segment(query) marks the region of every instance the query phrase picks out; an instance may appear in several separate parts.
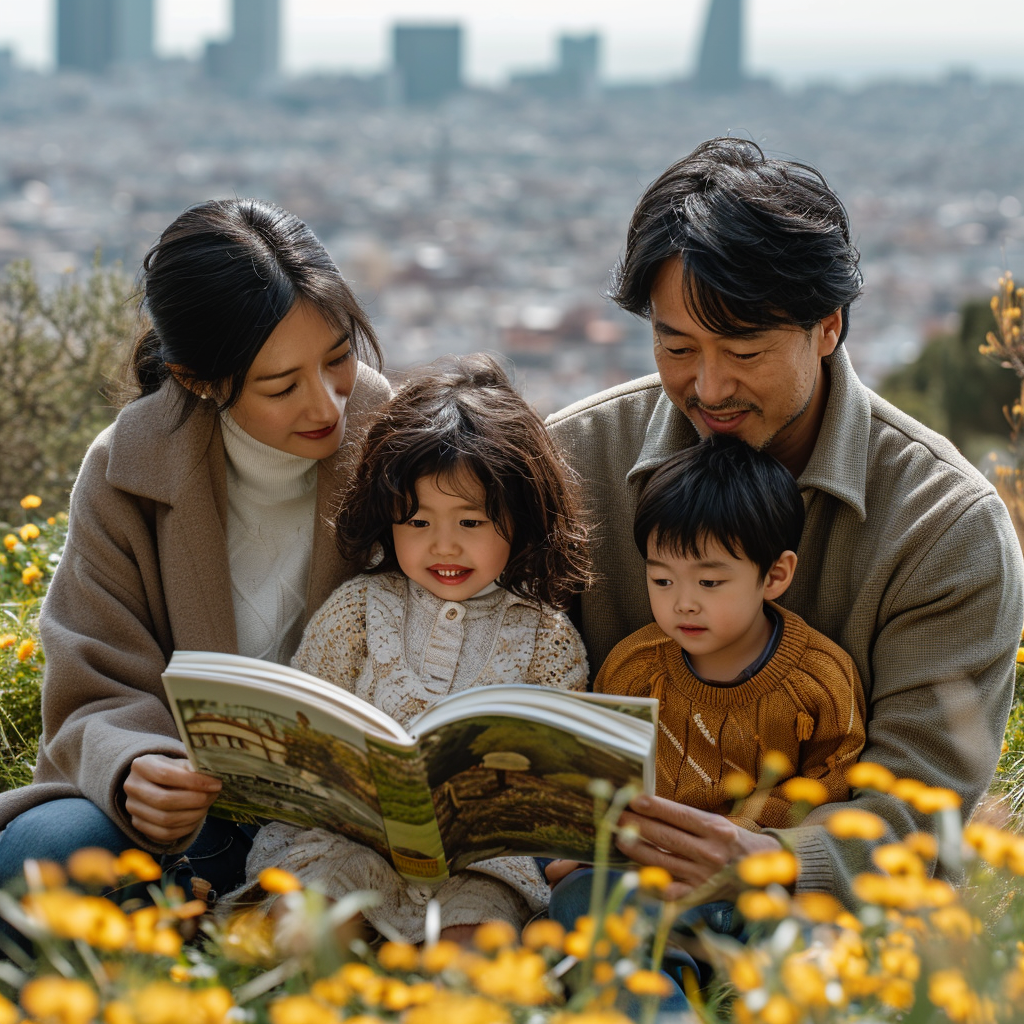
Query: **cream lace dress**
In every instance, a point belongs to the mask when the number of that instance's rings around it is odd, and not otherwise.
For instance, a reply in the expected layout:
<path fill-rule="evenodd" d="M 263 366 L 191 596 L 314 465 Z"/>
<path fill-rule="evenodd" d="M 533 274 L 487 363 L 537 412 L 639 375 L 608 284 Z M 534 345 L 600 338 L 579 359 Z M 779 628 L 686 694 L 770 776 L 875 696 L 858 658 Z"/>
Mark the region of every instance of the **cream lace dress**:
<path fill-rule="evenodd" d="M 293 662 L 296 667 L 343 687 L 389 714 L 403 725 L 444 696 L 476 686 L 525 682 L 571 690 L 585 689 L 588 665 L 580 636 L 563 613 L 525 601 L 494 585 L 465 602 L 444 601 L 398 573 L 358 576 L 339 587 L 310 621 Z M 375 890 L 381 897 L 379 905 L 364 912 L 368 921 L 387 935 L 398 935 L 411 942 L 422 942 L 426 904 L 432 897 L 440 902 L 443 927 L 503 918 L 518 928 L 533 914 L 547 905 L 548 887 L 532 857 L 509 857 L 480 861 L 435 889 L 406 881 L 377 852 L 339 835 L 277 822 L 261 828 L 248 858 L 246 887 L 234 899 L 250 889 L 262 868 L 281 866 L 334 899 L 354 890 Z"/>

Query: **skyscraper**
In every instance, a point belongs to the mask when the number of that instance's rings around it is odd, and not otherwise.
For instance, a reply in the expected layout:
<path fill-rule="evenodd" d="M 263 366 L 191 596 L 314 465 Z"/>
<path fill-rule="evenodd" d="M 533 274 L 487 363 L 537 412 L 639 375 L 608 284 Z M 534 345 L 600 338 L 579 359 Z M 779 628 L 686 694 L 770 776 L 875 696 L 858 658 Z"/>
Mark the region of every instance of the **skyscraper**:
<path fill-rule="evenodd" d="M 710 92 L 731 92 L 737 90 L 743 82 L 742 59 L 742 0 L 710 0 L 695 80 L 700 89 Z"/>
<path fill-rule="evenodd" d="M 233 33 L 231 39 L 207 44 L 205 56 L 205 71 L 209 77 L 222 81 L 232 89 L 242 92 L 249 92 L 276 79 L 280 64 L 280 0 L 233 0 Z"/>
<path fill-rule="evenodd" d="M 58 0 L 57 15 L 57 68 L 102 73 L 112 65 L 145 63 L 153 59 L 154 18 L 153 13 L 154 0 Z"/>
<path fill-rule="evenodd" d="M 400 102 L 410 105 L 428 105 L 437 103 L 461 89 L 461 27 L 457 25 L 395 25 L 393 32 L 393 65 Z"/>
<path fill-rule="evenodd" d="M 559 39 L 559 65 L 558 72 L 566 94 L 581 97 L 593 95 L 597 88 L 600 45 L 600 38 L 597 34 L 578 35 L 562 35 Z"/>

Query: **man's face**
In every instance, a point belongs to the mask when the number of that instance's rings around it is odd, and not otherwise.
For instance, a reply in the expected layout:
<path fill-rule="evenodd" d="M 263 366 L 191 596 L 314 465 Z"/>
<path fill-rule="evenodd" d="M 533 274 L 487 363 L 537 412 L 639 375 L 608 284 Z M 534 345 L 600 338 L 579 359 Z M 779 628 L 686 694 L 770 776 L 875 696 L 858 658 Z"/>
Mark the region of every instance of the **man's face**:
<path fill-rule="evenodd" d="M 682 260 L 674 259 L 664 262 L 651 291 L 651 316 L 656 364 L 667 396 L 688 417 L 702 438 L 714 433 L 731 433 L 753 447 L 768 450 L 798 475 L 813 450 L 827 398 L 821 359 L 834 351 L 842 324 L 839 310 L 808 330 L 795 325 L 765 330 L 753 336 L 733 337 L 710 333 L 691 315 L 683 295 Z"/>

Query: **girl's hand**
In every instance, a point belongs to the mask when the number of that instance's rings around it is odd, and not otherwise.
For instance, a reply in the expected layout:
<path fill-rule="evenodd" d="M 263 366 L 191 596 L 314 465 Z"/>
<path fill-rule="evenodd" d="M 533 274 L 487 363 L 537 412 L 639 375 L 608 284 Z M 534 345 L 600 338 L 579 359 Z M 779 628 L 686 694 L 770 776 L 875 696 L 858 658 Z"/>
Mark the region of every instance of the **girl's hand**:
<path fill-rule="evenodd" d="M 202 821 L 223 786 L 219 780 L 193 770 L 187 760 L 158 754 L 147 754 L 134 759 L 128 776 L 122 786 L 126 796 L 126 810 L 134 827 L 156 843 L 170 843 L 192 832 Z"/>
<path fill-rule="evenodd" d="M 545 876 L 550 885 L 553 886 L 562 879 L 581 866 L 579 862 L 569 860 L 557 859 L 547 864 L 544 869 Z"/>

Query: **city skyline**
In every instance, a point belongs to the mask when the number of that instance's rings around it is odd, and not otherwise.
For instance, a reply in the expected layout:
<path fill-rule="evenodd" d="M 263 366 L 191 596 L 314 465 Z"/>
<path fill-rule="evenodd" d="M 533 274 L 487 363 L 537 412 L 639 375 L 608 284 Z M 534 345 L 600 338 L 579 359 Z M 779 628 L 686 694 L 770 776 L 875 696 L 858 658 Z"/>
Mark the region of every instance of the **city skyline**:
<path fill-rule="evenodd" d="M 558 35 L 565 33 L 598 32 L 602 37 L 602 69 L 607 81 L 684 77 L 694 73 L 707 6 L 706 0 L 680 4 L 669 20 L 655 0 L 637 0 L 629 6 L 597 0 L 587 4 L 573 0 L 543 4 L 536 0 L 493 0 L 484 12 L 467 0 L 332 0 L 288 0 L 284 3 L 282 69 L 287 76 L 319 71 L 370 73 L 388 65 L 391 27 L 396 22 L 459 22 L 465 31 L 465 77 L 470 84 L 502 85 L 510 75 L 555 63 Z M 745 62 L 749 75 L 771 77 L 788 86 L 828 79 L 851 84 L 880 77 L 938 77 L 951 70 L 970 70 L 983 77 L 1022 77 L 1019 54 L 1024 43 L 1024 22 L 1012 0 L 978 0 L 969 7 L 950 1 L 889 5 L 880 0 L 865 0 L 856 7 L 813 5 L 805 0 L 748 0 L 744 30 Z M 229 0 L 157 0 L 156 50 L 160 56 L 198 59 L 206 42 L 226 38 L 230 28 Z M 49 70 L 53 65 L 55 3 L 0 0 L 0 47 L 13 47 L 19 65 Z"/>

